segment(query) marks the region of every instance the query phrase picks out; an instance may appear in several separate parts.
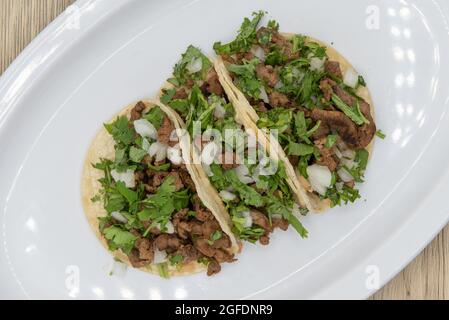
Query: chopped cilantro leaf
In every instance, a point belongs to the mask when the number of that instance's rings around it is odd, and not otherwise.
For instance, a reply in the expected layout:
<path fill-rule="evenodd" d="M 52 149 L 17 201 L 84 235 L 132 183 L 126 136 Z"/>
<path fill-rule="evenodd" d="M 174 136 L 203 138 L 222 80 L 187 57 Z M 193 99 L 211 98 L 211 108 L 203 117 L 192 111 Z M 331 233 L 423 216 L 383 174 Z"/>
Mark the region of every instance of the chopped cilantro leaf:
<path fill-rule="evenodd" d="M 232 42 L 225 44 L 218 42 L 214 43 L 213 47 L 215 51 L 219 55 L 224 54 L 228 54 L 228 55 L 249 50 L 256 39 L 256 32 L 260 21 L 265 13 L 262 11 L 252 13 L 253 18 L 250 20 L 249 18 L 245 17 L 237 36 Z"/>

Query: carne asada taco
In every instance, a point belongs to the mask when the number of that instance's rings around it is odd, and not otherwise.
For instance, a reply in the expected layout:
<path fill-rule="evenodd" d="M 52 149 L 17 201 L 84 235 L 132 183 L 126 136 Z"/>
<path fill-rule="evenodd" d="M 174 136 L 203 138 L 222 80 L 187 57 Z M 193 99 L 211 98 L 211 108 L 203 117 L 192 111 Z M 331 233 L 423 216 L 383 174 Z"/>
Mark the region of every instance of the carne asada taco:
<path fill-rule="evenodd" d="M 211 275 L 220 271 L 222 262 L 232 262 L 240 247 L 230 228 L 231 224 L 229 217 L 217 214 L 215 201 L 209 195 L 214 193 L 204 189 L 196 172 L 188 162 L 190 143 L 182 132 L 175 114 L 172 110 L 147 102 L 141 102 L 127 107 L 110 123 L 106 124 L 94 140 L 88 152 L 82 179 L 82 198 L 86 216 L 95 233 L 116 258 L 129 265 L 147 272 L 158 273 L 164 277 L 189 274 L 207 269 L 207 274 Z"/>
<path fill-rule="evenodd" d="M 231 217 L 233 232 L 241 239 L 253 242 L 258 241 L 262 244 L 268 244 L 270 233 L 277 227 L 286 230 L 290 224 L 303 237 L 307 237 L 307 232 L 298 219 L 307 212 L 307 208 L 300 208 L 295 201 L 295 195 L 286 180 L 287 176 L 283 163 L 267 154 L 265 146 L 258 140 L 258 133 L 251 127 L 241 125 L 251 123 L 249 119 L 245 121 L 237 117 L 233 105 L 227 97 L 212 63 L 198 48 L 190 45 L 174 68 L 174 73 L 160 93 L 160 103 L 174 109 L 180 116 L 192 140 L 191 159 L 205 189 L 213 189 L 218 191 L 219 197 L 216 201 L 225 205 L 225 214 Z"/>
<path fill-rule="evenodd" d="M 227 44 L 215 43 L 213 48 L 219 57 L 215 64 L 220 80 L 228 95 L 236 97 L 234 103 L 238 115 L 244 119 L 248 119 L 260 129 L 265 129 L 266 141 L 273 140 L 268 131 L 278 130 L 279 158 L 284 162 L 287 172 L 297 172 L 292 178 L 309 200 L 306 204 L 309 210 L 320 211 L 333 206 L 355 201 L 360 195 L 355 183 L 362 182 L 376 129 L 371 98 L 365 83 L 348 61 L 334 49 L 325 45 L 319 41 L 303 35 L 280 33 L 278 23 L 271 19 L 266 27 L 258 27 L 264 13 L 256 12 L 251 20 L 246 17 L 235 40 Z"/>

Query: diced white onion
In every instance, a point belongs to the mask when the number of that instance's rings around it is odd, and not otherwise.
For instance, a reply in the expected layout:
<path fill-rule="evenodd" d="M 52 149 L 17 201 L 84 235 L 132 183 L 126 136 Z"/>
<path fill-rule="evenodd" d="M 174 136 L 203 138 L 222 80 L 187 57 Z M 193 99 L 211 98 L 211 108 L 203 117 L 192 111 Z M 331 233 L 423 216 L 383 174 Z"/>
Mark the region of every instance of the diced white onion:
<path fill-rule="evenodd" d="M 124 183 L 125 183 L 126 187 L 129 188 L 134 188 L 135 186 L 134 170 L 129 169 L 124 172 L 118 172 L 118 171 L 114 169 L 115 170 L 111 170 L 111 175 L 116 182 L 120 181 Z"/>
<path fill-rule="evenodd" d="M 122 223 L 126 224 L 128 221 L 129 220 L 120 213 L 121 212 L 115 211 L 111 213 L 111 216 L 116 220 Z"/>
<path fill-rule="evenodd" d="M 168 234 L 173 234 L 174 232 L 174 226 L 172 222 L 170 221 L 168 221 L 165 225 L 166 230 L 164 232 Z M 157 223 L 154 227 L 160 231 L 162 231 L 163 228 L 161 224 L 159 223 Z"/>
<path fill-rule="evenodd" d="M 224 107 L 220 103 L 216 103 L 215 106 L 214 112 L 214 116 L 218 119 L 223 119 L 225 115 L 226 111 Z"/>
<path fill-rule="evenodd" d="M 343 188 L 344 183 L 342 182 L 337 182 L 336 184 L 336 188 L 338 192 L 340 192 L 344 189 Z"/>
<path fill-rule="evenodd" d="M 343 156 L 341 152 L 337 147 L 333 147 L 333 151 L 338 158 L 341 159 Z"/>
<path fill-rule="evenodd" d="M 233 201 L 236 197 L 236 195 L 226 190 L 223 190 L 219 192 L 220 195 L 223 200 L 228 201 Z"/>
<path fill-rule="evenodd" d="M 155 247 L 154 254 L 153 263 L 156 264 L 163 263 L 167 261 L 167 254 L 165 250 L 160 251 L 160 250 L 157 249 L 157 247 Z"/>
<path fill-rule="evenodd" d="M 148 120 L 144 119 L 140 119 L 133 122 L 135 130 L 140 136 L 144 137 L 148 137 L 155 140 L 157 139 L 157 131 L 155 128 Z"/>
<path fill-rule="evenodd" d="M 245 221 L 243 225 L 246 228 L 250 228 L 252 226 L 253 222 L 253 220 L 249 211 L 246 211 L 242 212 L 242 215 L 245 219 Z"/>
<path fill-rule="evenodd" d="M 343 157 L 350 159 L 354 159 L 356 154 L 354 150 L 347 149 L 343 151 L 342 152 Z"/>
<path fill-rule="evenodd" d="M 307 173 L 309 177 L 309 181 L 313 189 L 321 195 L 325 195 L 328 187 L 329 189 L 332 179 L 332 175 L 328 167 L 315 164 L 307 167 Z"/>
<path fill-rule="evenodd" d="M 350 87 L 355 88 L 358 82 L 358 77 L 359 75 L 351 68 L 347 68 L 349 69 L 345 72 L 343 80 L 344 84 L 345 84 Z"/>
<path fill-rule="evenodd" d="M 247 184 L 253 183 L 256 181 L 250 176 L 249 175 L 249 169 L 243 164 L 234 169 L 237 175 L 237 176 L 242 183 Z"/>
<path fill-rule="evenodd" d="M 320 59 L 316 57 L 312 57 L 310 63 L 310 69 L 313 71 L 322 71 L 324 67 L 324 59 Z"/>
<path fill-rule="evenodd" d="M 204 147 L 202 151 L 201 158 L 202 163 L 207 165 L 211 165 L 213 162 L 218 153 L 219 149 L 219 147 L 216 143 L 212 142 L 208 142 Z"/>
<path fill-rule="evenodd" d="M 353 169 L 356 165 L 356 164 L 353 160 L 345 158 L 341 159 L 341 165 L 345 166 L 349 169 Z"/>
<path fill-rule="evenodd" d="M 212 171 L 211 170 L 210 165 L 209 165 L 202 163 L 202 167 L 208 176 L 210 177 L 214 175 Z"/>
<path fill-rule="evenodd" d="M 165 159 L 167 155 L 167 146 L 159 142 L 152 143 L 149 149 L 149 155 L 153 157 L 154 156 L 156 156 L 155 161 L 156 159 L 156 163 Z"/>
<path fill-rule="evenodd" d="M 350 173 L 345 169 L 344 168 L 340 168 L 337 172 L 338 175 L 343 182 L 349 182 L 354 180 L 354 179 Z"/>
<path fill-rule="evenodd" d="M 190 74 L 196 73 L 202 70 L 202 60 L 199 56 L 199 58 L 194 58 L 187 64 L 186 68 Z"/>
<path fill-rule="evenodd" d="M 265 89 L 264 86 L 261 86 L 260 89 L 260 99 L 262 99 L 265 103 L 269 103 L 269 98 Z"/>
<path fill-rule="evenodd" d="M 282 81 L 280 79 L 276 84 L 274 88 L 277 89 L 279 89 L 283 87 L 284 85 Z"/>
<path fill-rule="evenodd" d="M 167 149 L 167 158 L 175 165 L 179 165 L 184 162 L 181 154 L 181 150 L 179 148 L 169 147 Z"/>
<path fill-rule="evenodd" d="M 148 154 L 151 146 L 151 143 L 146 139 L 144 139 L 146 138 L 142 139 L 142 149 L 146 151 L 147 151 Z"/>
<path fill-rule="evenodd" d="M 168 221 L 165 226 L 166 227 L 166 231 L 165 232 L 169 234 L 173 234 L 174 232 L 174 226 L 172 222 L 170 221 Z"/>
<path fill-rule="evenodd" d="M 251 52 L 255 55 L 254 56 L 258 58 L 262 61 L 266 60 L 265 59 L 265 53 L 263 49 L 259 46 L 258 46 L 251 48 Z"/>

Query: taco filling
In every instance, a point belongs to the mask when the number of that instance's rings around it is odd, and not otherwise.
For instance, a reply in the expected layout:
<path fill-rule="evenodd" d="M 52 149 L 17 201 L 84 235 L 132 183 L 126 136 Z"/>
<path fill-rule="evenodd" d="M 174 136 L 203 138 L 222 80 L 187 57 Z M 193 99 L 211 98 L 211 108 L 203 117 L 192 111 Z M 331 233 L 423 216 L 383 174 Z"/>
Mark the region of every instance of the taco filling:
<path fill-rule="evenodd" d="M 328 55 L 326 47 L 301 34 L 287 35 L 279 33 L 279 24 L 271 19 L 265 27 L 258 28 L 264 12 L 253 13 L 252 19 L 245 18 L 237 36 L 232 42 L 225 44 L 218 42 L 214 44 L 214 50 L 224 61 L 234 84 L 245 96 L 257 114 L 257 127 L 278 131 L 278 140 L 293 167 L 299 172 L 299 179 L 308 191 L 331 202 L 331 206 L 354 201 L 360 197 L 355 183 L 362 182 L 369 155 L 368 147 L 376 132 L 376 126 L 370 110 L 370 104 L 357 94 L 366 86 L 363 78 L 350 68 L 344 73 L 339 62 L 331 59 Z"/>
<path fill-rule="evenodd" d="M 301 208 L 294 201 L 292 192 L 285 180 L 286 174 L 282 163 L 271 160 L 266 154 L 253 133 L 246 131 L 244 127 L 236 121 L 234 107 L 228 100 L 220 83 L 216 72 L 208 58 L 197 48 L 190 46 L 175 67 L 173 77 L 167 81 L 172 85 L 162 90 L 160 101 L 176 110 L 184 121 L 193 142 L 192 150 L 213 187 L 217 190 L 229 213 L 233 224 L 233 231 L 239 238 L 252 242 L 258 241 L 262 244 L 268 244 L 270 233 L 277 227 L 285 231 L 290 224 L 303 238 L 308 234 L 297 218 L 308 211 Z"/>
<path fill-rule="evenodd" d="M 175 266 L 179 269 L 192 262 L 207 264 L 207 274 L 211 275 L 221 271 L 220 263 L 234 261 L 234 256 L 230 251 L 231 243 L 229 237 L 223 232 L 214 216 L 204 205 L 196 194 L 196 187 L 184 163 L 173 123 L 159 107 L 155 106 L 148 110 L 143 102 L 138 102 L 131 111 L 130 118 L 121 115 L 113 122 L 104 126 L 114 140 L 115 158 L 103 159 L 98 163 L 94 164 L 95 168 L 104 172 L 104 177 L 100 179 L 101 189 L 92 201 L 101 201 L 108 215 L 99 218 L 99 226 L 101 234 L 106 240 L 111 251 L 120 250 L 126 254 L 133 267 L 140 268 L 156 264 L 162 277 L 167 275 L 167 269 Z"/>

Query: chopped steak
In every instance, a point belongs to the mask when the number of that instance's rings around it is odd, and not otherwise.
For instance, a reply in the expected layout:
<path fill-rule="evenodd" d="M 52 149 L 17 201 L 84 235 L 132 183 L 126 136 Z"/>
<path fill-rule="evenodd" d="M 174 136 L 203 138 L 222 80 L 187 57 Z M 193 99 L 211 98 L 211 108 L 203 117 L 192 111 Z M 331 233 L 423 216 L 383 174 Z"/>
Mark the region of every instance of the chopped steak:
<path fill-rule="evenodd" d="M 210 68 L 206 76 L 205 83 L 207 83 L 207 87 L 206 88 L 208 93 L 219 95 L 217 96 L 222 96 L 224 92 L 224 91 L 219 81 L 218 75 L 215 70 L 214 68 Z"/>
<path fill-rule="evenodd" d="M 188 187 L 191 191 L 196 192 L 196 187 L 189 173 L 185 167 L 183 168 L 181 168 L 178 172 L 183 184 Z"/>
<path fill-rule="evenodd" d="M 189 262 L 198 260 L 201 256 L 200 252 L 192 245 L 190 244 L 186 245 L 183 245 L 178 249 L 177 254 L 179 254 L 183 256 L 184 258 L 183 262 L 185 263 L 189 263 Z"/>
<path fill-rule="evenodd" d="M 312 138 L 315 140 L 322 139 L 320 138 L 327 137 L 330 133 L 330 129 L 328 125 L 324 123 L 321 123 L 317 130 L 312 134 Z"/>
<path fill-rule="evenodd" d="M 268 233 L 271 231 L 271 228 L 269 220 L 266 215 L 265 215 L 259 211 L 255 210 L 252 210 L 250 214 L 254 224 L 255 224 L 261 227 Z"/>
<path fill-rule="evenodd" d="M 298 165 L 299 161 L 299 156 L 289 155 L 291 156 L 288 156 L 289 161 L 293 167 L 296 167 Z"/>
<path fill-rule="evenodd" d="M 328 148 L 325 147 L 326 139 L 327 138 L 323 138 L 316 140 L 314 143 L 320 154 L 320 158 L 317 162 L 317 164 L 321 165 L 326 166 L 328 167 L 330 171 L 335 171 L 337 168 L 339 162 L 332 149 Z"/>
<path fill-rule="evenodd" d="M 343 113 L 339 111 L 331 111 L 321 110 L 316 108 L 311 111 L 311 118 L 316 121 L 320 120 L 331 128 L 337 131 L 340 137 L 347 143 L 352 146 L 358 145 L 358 129 L 355 123 L 348 117 Z"/>
<path fill-rule="evenodd" d="M 172 234 L 161 234 L 154 240 L 154 244 L 160 251 L 169 249 L 172 250 L 176 250 L 181 246 L 181 242 L 179 238 L 176 235 Z"/>
<path fill-rule="evenodd" d="M 286 95 L 278 92 L 276 91 L 274 91 L 269 94 L 269 100 L 270 104 L 274 107 L 284 107 L 291 106 L 292 104 Z"/>
<path fill-rule="evenodd" d="M 277 83 L 279 79 L 278 75 L 274 69 L 271 65 L 264 65 L 263 63 L 259 63 L 256 67 L 256 71 L 257 77 L 265 82 L 271 87 L 273 88 Z"/>
<path fill-rule="evenodd" d="M 263 235 L 259 238 L 259 242 L 263 245 L 268 245 L 269 243 L 269 237 L 265 235 Z"/>
<path fill-rule="evenodd" d="M 325 71 L 334 76 L 341 79 L 343 78 L 341 69 L 340 67 L 340 63 L 336 61 L 326 60 L 324 65 L 325 69 Z"/>
<path fill-rule="evenodd" d="M 221 229 L 217 221 L 215 220 L 207 220 L 209 221 L 205 221 L 202 225 L 202 233 L 204 238 L 210 239 L 212 234 L 216 231 Z"/>
<path fill-rule="evenodd" d="M 266 106 L 264 101 L 260 101 L 258 102 L 256 107 L 258 112 L 260 112 L 264 113 L 268 111 L 268 110 Z"/>
<path fill-rule="evenodd" d="M 281 218 L 273 218 L 272 220 L 272 224 L 273 228 L 279 228 L 284 231 L 286 231 L 288 228 L 289 224 L 288 220 Z"/>
<path fill-rule="evenodd" d="M 169 177 L 173 177 L 174 179 L 175 192 L 176 191 L 178 191 L 185 187 L 180 176 L 179 172 L 175 171 L 168 173 L 167 179 Z"/>
<path fill-rule="evenodd" d="M 143 260 L 146 260 L 150 262 L 153 260 L 154 252 L 153 245 L 151 241 L 149 239 L 145 238 L 140 238 L 136 240 L 135 245 L 135 246 L 139 252 L 139 258 Z"/>
<path fill-rule="evenodd" d="M 188 95 L 185 89 L 183 88 L 179 88 L 181 89 L 176 90 L 175 95 L 174 93 L 173 99 L 184 99 L 188 98 Z"/>
<path fill-rule="evenodd" d="M 333 89 L 332 89 L 336 84 L 336 82 L 328 78 L 326 78 L 322 80 L 321 79 L 319 87 L 323 93 L 325 101 L 330 101 L 333 93 Z"/>
<path fill-rule="evenodd" d="M 377 130 L 374 120 L 371 114 L 370 105 L 365 101 L 362 98 L 359 102 L 360 109 L 362 113 L 369 122 L 368 124 L 364 124 L 358 127 L 357 126 L 358 131 L 356 143 L 351 143 L 350 141 L 346 141 L 343 136 L 342 138 L 354 148 L 364 148 L 370 143 L 374 136 Z M 340 97 L 340 99 L 348 105 L 351 106 L 355 105 L 355 98 L 343 89 L 336 85 L 332 87 L 336 95 Z"/>
<path fill-rule="evenodd" d="M 133 121 L 140 119 L 142 117 L 142 113 L 145 109 L 146 108 L 145 104 L 141 101 L 139 101 L 131 111 L 130 120 Z"/>
<path fill-rule="evenodd" d="M 219 239 L 214 241 L 212 245 L 214 248 L 219 249 L 226 249 L 231 247 L 231 242 L 229 236 L 222 234 L 222 237 Z"/>
<path fill-rule="evenodd" d="M 130 253 L 129 252 L 128 257 L 132 266 L 136 268 L 140 268 L 143 267 L 149 263 L 151 262 L 148 260 L 143 260 L 139 258 L 139 251 L 136 249 L 132 249 Z"/>
<path fill-rule="evenodd" d="M 173 142 L 170 138 L 172 134 L 172 133 L 175 129 L 175 127 L 171 120 L 166 116 L 165 116 L 163 120 L 162 124 L 158 131 L 158 141 L 162 143 L 167 145 L 171 142 Z"/>
<path fill-rule="evenodd" d="M 211 259 L 209 263 L 208 264 L 207 271 L 207 275 L 210 276 L 211 276 L 220 272 L 221 271 L 221 267 L 219 263 L 214 259 Z"/>
<path fill-rule="evenodd" d="M 257 32 L 257 39 L 259 40 L 259 44 L 264 48 L 266 52 L 270 49 L 272 43 L 280 47 L 283 53 L 287 60 L 293 60 L 299 58 L 299 52 L 293 52 L 293 46 L 291 42 L 281 35 L 278 31 L 264 27 L 261 27 Z M 271 34 L 271 43 L 266 44 L 262 39 L 265 38 L 267 34 Z"/>
<path fill-rule="evenodd" d="M 212 213 L 207 209 L 201 209 L 196 212 L 196 216 L 195 216 L 199 221 L 204 222 L 208 221 L 213 220 L 215 219 Z"/>

